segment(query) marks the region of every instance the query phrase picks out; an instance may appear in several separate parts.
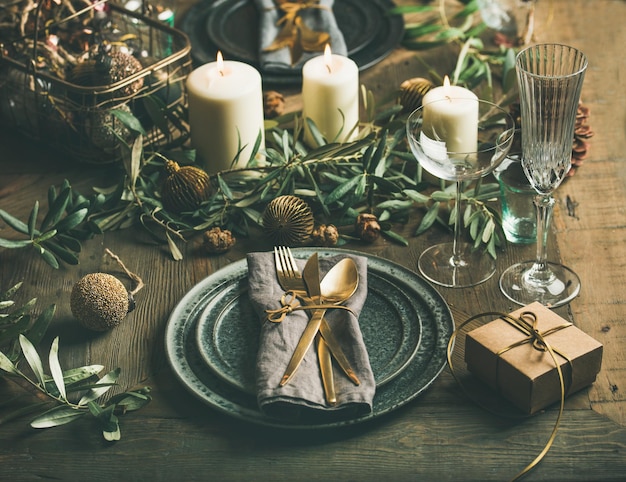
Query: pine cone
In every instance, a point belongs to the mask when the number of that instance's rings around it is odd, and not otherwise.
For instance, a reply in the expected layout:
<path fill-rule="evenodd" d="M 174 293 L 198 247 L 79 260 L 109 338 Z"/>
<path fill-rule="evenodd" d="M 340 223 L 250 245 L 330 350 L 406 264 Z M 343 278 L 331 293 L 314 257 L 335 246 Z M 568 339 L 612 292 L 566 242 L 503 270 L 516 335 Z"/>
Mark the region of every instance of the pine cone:
<path fill-rule="evenodd" d="M 576 168 L 583 164 L 583 160 L 587 157 L 587 153 L 589 146 L 587 139 L 591 138 L 594 134 L 591 128 L 587 123 L 589 116 L 589 108 L 585 106 L 580 101 L 576 117 L 573 143 L 572 154 L 572 169 L 569 171 L 568 176 L 572 176 L 575 172 L 575 168 Z"/>

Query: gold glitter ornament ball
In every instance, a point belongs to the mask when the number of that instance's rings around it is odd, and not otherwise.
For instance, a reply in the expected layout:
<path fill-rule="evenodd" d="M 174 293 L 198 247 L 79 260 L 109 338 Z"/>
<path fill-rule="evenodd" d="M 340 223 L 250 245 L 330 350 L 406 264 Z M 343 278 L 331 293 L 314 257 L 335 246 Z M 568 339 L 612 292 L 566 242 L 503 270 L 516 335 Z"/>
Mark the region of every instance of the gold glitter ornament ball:
<path fill-rule="evenodd" d="M 299 197 L 291 195 L 283 195 L 274 199 L 269 203 L 264 211 L 262 219 L 263 226 L 266 234 L 278 245 L 294 246 L 302 244 L 310 238 L 314 228 L 314 218 L 311 210 L 307 203 Z"/>
<path fill-rule="evenodd" d="M 129 293 L 121 281 L 111 275 L 103 273 L 92 273 L 84 276 L 73 287 L 70 298 L 70 306 L 73 316 L 86 328 L 96 331 L 105 331 L 119 325 L 133 307 Z"/>

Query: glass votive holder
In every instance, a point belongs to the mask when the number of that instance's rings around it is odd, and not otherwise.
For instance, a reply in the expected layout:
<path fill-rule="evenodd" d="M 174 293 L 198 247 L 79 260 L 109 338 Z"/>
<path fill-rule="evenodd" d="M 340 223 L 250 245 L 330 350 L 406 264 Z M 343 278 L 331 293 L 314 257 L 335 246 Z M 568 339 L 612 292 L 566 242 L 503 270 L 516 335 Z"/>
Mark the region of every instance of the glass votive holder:
<path fill-rule="evenodd" d="M 523 170 L 519 154 L 510 154 L 493 173 L 500 185 L 503 230 L 508 241 L 517 244 L 528 244 L 536 242 L 536 213 L 533 200 L 537 193 L 532 187 Z"/>

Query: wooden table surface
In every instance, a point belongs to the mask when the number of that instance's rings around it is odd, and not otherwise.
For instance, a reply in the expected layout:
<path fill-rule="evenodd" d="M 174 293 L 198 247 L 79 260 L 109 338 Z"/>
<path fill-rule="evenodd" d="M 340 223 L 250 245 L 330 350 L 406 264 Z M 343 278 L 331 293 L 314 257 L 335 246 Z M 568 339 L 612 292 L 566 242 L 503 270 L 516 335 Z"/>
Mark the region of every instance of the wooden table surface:
<path fill-rule="evenodd" d="M 204 277 L 243 257 L 247 249 L 271 249 L 268 240 L 241 240 L 236 248 L 221 256 L 203 255 L 198 238 L 184 245 L 185 260 L 173 262 L 166 249 L 147 242 L 139 232 L 132 229 L 98 236 L 85 243 L 79 265 L 53 270 L 29 251 L 0 249 L 0 289 L 24 280 L 21 299 L 38 298 L 36 311 L 55 302 L 58 310 L 47 337 L 60 336 L 63 367 L 95 363 L 121 368 L 120 390 L 149 384 L 154 399 L 146 408 L 121 418 L 122 441 L 106 443 L 87 420 L 47 430 L 31 429 L 25 418 L 0 425 L 0 480 L 16 481 L 49 479 L 69 481 L 149 480 L 383 480 L 469 481 L 504 480 L 511 478 L 539 453 L 551 432 L 558 411 L 553 407 L 534 417 L 510 421 L 479 408 L 463 395 L 447 369 L 423 395 L 405 406 L 370 423 L 329 431 L 298 432 L 257 427 L 224 415 L 195 399 L 175 378 L 164 354 L 164 332 L 169 314 L 181 297 Z M 535 41 L 557 41 L 582 49 L 590 59 L 582 97 L 591 110 L 590 123 L 594 131 L 589 156 L 575 176 L 559 187 L 549 254 L 574 269 L 582 279 L 582 293 L 568 306 L 556 311 L 605 345 L 602 368 L 594 385 L 569 398 L 552 450 L 527 480 L 626 480 L 626 273 L 626 92 L 625 88 L 626 3 L 622 0 L 538 0 Z M 63 161 L 46 149 L 2 132 L 0 136 L 0 207 L 25 220 L 35 200 L 45 201 L 48 187 L 68 178 L 76 189 L 87 192 L 102 173 L 96 169 Z M 122 326 L 100 335 L 91 334 L 79 327 L 69 311 L 69 296 L 73 284 L 86 273 L 101 271 L 121 274 L 116 264 L 103 253 L 111 248 L 147 285 L 138 295 L 138 306 Z M 419 56 L 442 69 L 452 69 L 456 55 L 447 47 L 423 54 L 398 48 L 387 59 L 362 74 L 361 81 L 377 95 L 383 96 L 407 78 L 426 74 Z M 499 291 L 497 275 L 478 287 L 460 290 L 437 288 L 452 308 L 457 323 L 469 314 L 495 310 L 508 312 L 515 308 Z M 367 247 L 356 243 L 348 247 L 373 253 L 414 269 L 417 256 L 429 242 L 450 235 L 436 232 L 412 240 L 407 248 L 382 239 Z M 510 246 L 498 256 L 498 274 L 511 263 L 534 256 L 534 246 Z M 18 390 L 10 383 L 0 378 L 0 399 L 5 399 Z M 576 203 L 575 214 L 566 209 L 567 195 Z M 298 95 L 291 95 L 288 104 L 293 109 L 299 105 Z M 0 221 L 0 237 L 9 236 L 10 229 Z M 183 1 L 180 16 L 193 2 Z"/>

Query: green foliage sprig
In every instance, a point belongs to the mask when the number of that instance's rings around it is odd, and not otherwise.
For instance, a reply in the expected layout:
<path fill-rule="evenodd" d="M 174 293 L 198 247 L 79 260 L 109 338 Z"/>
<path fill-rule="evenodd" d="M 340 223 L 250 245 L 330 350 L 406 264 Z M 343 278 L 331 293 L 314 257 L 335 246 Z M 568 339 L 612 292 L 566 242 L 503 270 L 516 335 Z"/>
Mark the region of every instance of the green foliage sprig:
<path fill-rule="evenodd" d="M 66 370 L 62 370 L 58 357 L 59 345 L 58 337 L 53 340 L 48 356 L 49 375 L 45 373 L 43 363 L 35 345 L 40 343 L 54 315 L 56 305 L 50 305 L 34 321 L 28 311 L 37 303 L 34 298 L 17 308 L 13 298 L 23 284 L 19 283 L 2 294 L 0 298 L 0 373 L 34 395 L 37 401 L 23 404 L 12 412 L 2 416 L 0 424 L 34 412 L 41 412 L 29 424 L 34 428 L 48 428 L 72 422 L 87 415 L 94 417 L 106 440 L 111 441 L 121 439 L 118 415 L 139 409 L 151 401 L 149 386 L 118 394 L 103 402 L 97 402 L 109 389 L 116 385 L 121 370 L 116 369 L 98 379 L 98 374 L 105 368 L 101 365 L 90 365 Z M 18 401 L 23 395 L 1 401 L 0 407 L 6 407 Z M 25 359 L 32 375 L 28 375 L 19 367 Z"/>
<path fill-rule="evenodd" d="M 20 354 L 20 350 L 18 342 L 18 336 L 23 335 L 28 336 L 33 343 L 39 343 L 42 339 L 54 315 L 56 308 L 54 304 L 49 306 L 34 320 L 29 311 L 36 305 L 37 299 L 34 297 L 21 306 L 17 306 L 14 298 L 21 288 L 23 284 L 21 281 L 0 295 L 0 350 L 4 350 L 6 357 L 13 362 L 17 361 Z"/>
<path fill-rule="evenodd" d="M 0 239 L 0 248 L 34 247 L 55 268 L 62 262 L 77 264 L 81 241 L 96 234 L 140 223 L 157 243 L 167 243 L 174 260 L 183 258 L 178 244 L 215 225 L 245 237 L 261 225 L 262 212 L 269 201 L 282 194 L 292 194 L 304 198 L 313 208 L 318 222 L 343 226 L 352 224 L 360 211 L 377 214 L 385 236 L 406 246 L 409 241 L 393 229 L 413 216 L 422 216 L 414 235 L 422 234 L 436 224 L 447 227 L 454 224 L 452 187 L 426 176 L 407 147 L 405 136 L 405 118 L 400 105 L 384 106 L 379 110 L 371 92 L 363 90 L 362 95 L 366 119 L 359 124 L 357 140 L 347 142 L 325 139 L 307 118 L 316 146 L 306 146 L 302 140 L 304 121 L 297 111 L 266 123 L 264 165 L 254 159 L 260 148 L 260 135 L 246 167 L 222 172 L 212 176 L 213 189 L 210 198 L 193 212 L 173 213 L 163 207 L 160 191 L 165 159 L 172 159 L 182 165 L 194 163 L 194 151 L 182 149 L 165 152 L 146 152 L 142 147 L 143 128 L 136 118 L 122 110 L 113 112 L 137 136 L 129 146 L 120 138 L 124 152 L 124 171 L 112 186 L 94 187 L 96 194 L 88 198 L 72 190 L 67 180 L 58 190 L 51 186 L 48 199 L 49 210 L 41 224 L 36 226 L 40 203 L 35 204 L 27 221 L 21 221 L 0 209 L 0 218 L 26 238 L 17 240 Z M 403 44 L 409 48 L 424 49 L 450 44 L 458 47 L 458 55 L 451 82 L 481 91 L 481 96 L 501 105 L 512 102 L 515 93 L 514 49 L 499 48 L 487 51 L 479 37 L 486 26 L 474 19 L 478 6 L 475 0 L 461 1 L 462 7 L 448 20 L 443 0 L 431 4 L 397 7 L 392 14 L 418 14 L 420 22 L 407 24 Z M 476 246 L 496 258 L 497 248 L 505 243 L 499 213 L 489 203 L 499 197 L 497 185 L 480 183 L 466 187 L 463 227 Z M 495 68 L 502 82 L 494 86 Z M 429 68 L 433 77 L 440 76 Z M 339 242 L 351 239 L 346 235 Z"/>
<path fill-rule="evenodd" d="M 58 359 L 59 337 L 53 340 L 49 353 L 49 363 L 50 375 L 45 374 L 42 361 L 34 345 L 23 335 L 19 335 L 19 342 L 24 356 L 34 376 L 30 377 L 20 369 L 4 353 L 0 352 L 0 369 L 11 377 L 18 377 L 21 381 L 34 389 L 38 395 L 43 395 L 43 401 L 25 406 L 2 420 L 9 420 L 25 413 L 53 405 L 31 421 L 30 425 L 34 428 L 49 428 L 69 423 L 89 414 L 94 417 L 102 431 L 103 437 L 108 441 L 115 441 L 121 439 L 118 414 L 139 409 L 151 401 L 148 387 L 119 394 L 102 403 L 96 401 L 115 385 L 121 369 L 113 370 L 98 380 L 97 374 L 105 367 L 98 365 L 91 365 L 63 371 Z M 72 393 L 78 393 L 76 400 L 72 400 Z"/>
<path fill-rule="evenodd" d="M 260 228 L 263 211 L 268 202 L 282 194 L 294 194 L 308 201 L 316 214 L 318 222 L 340 226 L 353 224 L 359 212 L 370 212 L 377 215 L 387 238 L 408 246 L 408 240 L 393 230 L 394 224 L 407 222 L 411 215 L 427 212 L 414 235 L 420 235 L 436 222 L 447 226 L 453 219 L 444 220 L 441 216 L 451 209 L 452 198 L 441 199 L 444 182 L 427 177 L 407 147 L 405 129 L 406 116 L 399 104 L 378 111 L 371 91 L 362 90 L 367 118 L 360 124 L 357 139 L 349 142 L 327 141 L 311 121 L 307 119 L 317 146 L 307 146 L 302 142 L 303 121 L 297 112 L 270 122 L 266 130 L 265 163 L 260 166 L 255 159 L 259 146 L 258 141 L 246 167 L 218 173 L 212 177 L 213 192 L 209 199 L 193 212 L 176 213 L 168 212 L 161 201 L 160 188 L 166 159 L 174 159 L 181 163 L 193 163 L 193 151 L 156 153 L 143 151 L 140 133 L 128 150 L 123 173 L 118 183 L 105 188 L 95 188 L 96 194 L 89 199 L 74 191 L 66 180 L 58 193 L 54 187 L 50 188 L 49 210 L 39 228 L 34 228 L 38 210 L 37 202 L 26 224 L 0 209 L 0 217 L 18 232 L 27 235 L 27 239 L 15 241 L 0 240 L 0 246 L 7 248 L 34 246 L 51 266 L 58 267 L 59 260 L 76 264 L 81 240 L 96 234 L 140 223 L 157 242 L 167 243 L 175 260 L 183 257 L 176 243 L 216 225 L 246 237 L 252 228 Z M 504 241 L 496 211 L 485 208 L 487 200 L 495 200 L 499 195 L 496 184 L 479 185 L 465 192 L 471 223 L 466 226 L 477 246 L 496 256 L 496 248 Z"/>

